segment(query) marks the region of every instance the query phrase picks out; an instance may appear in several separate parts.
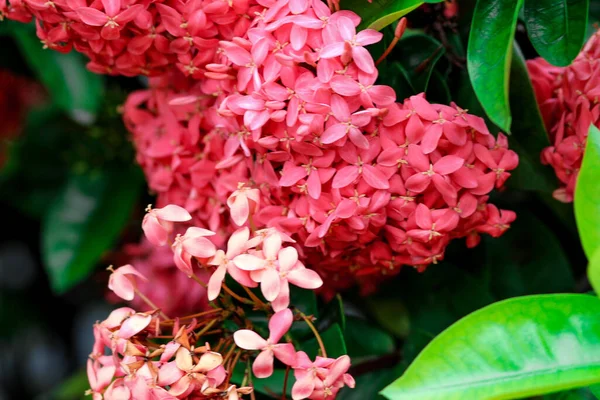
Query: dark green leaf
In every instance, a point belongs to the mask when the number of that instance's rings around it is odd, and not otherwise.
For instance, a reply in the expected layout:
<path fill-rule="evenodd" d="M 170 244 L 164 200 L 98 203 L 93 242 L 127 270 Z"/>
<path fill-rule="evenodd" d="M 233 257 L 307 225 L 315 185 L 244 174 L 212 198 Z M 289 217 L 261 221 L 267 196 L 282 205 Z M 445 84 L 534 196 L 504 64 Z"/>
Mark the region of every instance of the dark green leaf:
<path fill-rule="evenodd" d="M 56 292 L 63 293 L 87 276 L 92 270 L 101 256 L 115 241 L 129 217 L 141 188 L 142 178 L 139 169 L 131 167 L 123 170 L 98 171 L 93 173 L 72 175 L 55 202 L 48 209 L 42 224 L 42 254 L 52 287 Z"/>
<path fill-rule="evenodd" d="M 573 390 L 565 391 L 557 393 L 554 393 L 543 396 L 541 400 L 596 400 L 596 398 L 589 388 L 579 388 Z"/>
<path fill-rule="evenodd" d="M 512 135 L 509 141 L 509 146 L 519 153 L 520 164 L 508 181 L 509 186 L 525 190 L 535 190 L 549 194 L 556 188 L 556 179 L 552 172 L 551 168 L 542 165 L 539 160 L 541 151 L 546 147 L 550 145 L 545 127 L 540 113 L 523 56 L 519 48 L 515 44 L 510 71 L 510 107 L 513 118 L 511 126 Z"/>
<path fill-rule="evenodd" d="M 22 49 L 22 53 L 27 62 L 39 79 L 47 88 L 56 104 L 69 114 L 76 121 L 83 124 L 89 124 L 93 123 L 102 101 L 103 95 L 103 79 L 100 75 L 94 74 L 86 69 L 84 57 L 75 51 L 65 54 L 50 50 L 44 50 L 39 40 L 30 26 L 15 26 L 12 32 L 17 42 Z"/>
<path fill-rule="evenodd" d="M 290 289 L 290 304 L 301 311 L 306 315 L 310 316 L 311 315 L 319 320 L 319 315 L 317 305 L 317 301 L 315 291 L 303 289 L 293 286 Z M 290 332 L 294 339 L 302 339 L 310 336 L 312 333 L 306 323 L 301 322 L 293 324 Z M 264 312 L 259 314 L 264 317 Z M 265 328 L 266 326 L 266 318 L 265 320 Z"/>
<path fill-rule="evenodd" d="M 525 20 L 529 37 L 533 45 L 539 54 L 550 63 L 559 66 L 567 66 L 573 61 L 580 51 L 584 41 L 587 27 L 589 0 L 525 0 L 524 8 Z"/>
<path fill-rule="evenodd" d="M 49 398 L 52 400 L 84 400 L 87 396 L 83 393 L 90 388 L 86 371 L 82 370 L 74 374 L 64 381 L 50 394 Z"/>
<path fill-rule="evenodd" d="M 377 298 L 369 297 L 366 300 L 370 313 L 382 327 L 399 338 L 403 338 L 408 335 L 410 327 L 410 319 L 408 311 L 405 305 L 398 299 L 391 298 L 386 296 L 378 296 Z"/>
<path fill-rule="evenodd" d="M 285 378 L 286 369 L 275 369 L 270 377 L 261 379 L 253 376 L 252 379 L 252 383 L 255 391 L 270 396 L 280 397 L 283 390 L 283 386 Z M 249 379 L 244 380 L 248 367 L 246 363 L 238 363 L 232 374 L 231 380 L 238 385 L 241 385 L 243 381 L 247 387 L 249 385 Z M 290 370 L 286 390 L 287 395 L 291 397 L 291 389 L 295 381 L 293 371 Z"/>
<path fill-rule="evenodd" d="M 315 326 L 319 331 L 323 331 L 329 328 L 332 324 L 337 323 L 344 332 L 346 328 L 346 317 L 344 313 L 344 307 L 343 302 L 341 297 L 338 293 L 331 301 L 329 301 L 321 311 L 320 316 L 317 320 Z"/>
<path fill-rule="evenodd" d="M 434 103 L 445 104 L 449 104 L 452 99 L 450 91 L 445 79 L 439 71 L 433 69 L 426 92 L 426 97 L 429 102 Z"/>
<path fill-rule="evenodd" d="M 551 229 L 543 222 L 530 213 L 520 212 L 517 219 L 509 230 L 501 238 L 484 238 L 486 271 L 490 277 L 490 286 L 493 293 L 500 299 L 528 294 L 539 294 L 557 292 L 568 292 L 574 290 L 575 284 L 568 258 L 559 240 Z"/>
<path fill-rule="evenodd" d="M 478 0 L 473 17 L 469 39 L 467 55 L 467 64 L 470 77 L 477 97 L 490 119 L 502 129 L 509 132 L 511 124 L 511 115 L 509 105 L 509 76 L 516 21 L 523 0 Z"/>
<path fill-rule="evenodd" d="M 362 21 L 358 29 L 362 29 L 369 28 L 379 30 L 394 22 L 415 9 L 424 3 L 424 1 L 416 0 L 373 0 L 371 4 L 365 4 L 363 0 L 345 0 L 339 3 L 342 8 L 354 11 L 361 17 Z M 438 3 L 444 0 L 429 0 L 428 3 Z"/>
<path fill-rule="evenodd" d="M 471 314 L 457 322 L 434 339 L 415 360 L 402 377 L 381 392 L 391 400 L 448 400 L 459 399 L 498 400 L 519 398 L 570 389 L 600 382 L 600 299 L 589 295 L 573 294 L 539 295 L 514 298 L 495 303 Z"/>
<path fill-rule="evenodd" d="M 348 354 L 347 351 L 343 333 L 339 325 L 334 323 L 330 328 L 325 331 L 319 333 L 324 344 L 327 356 L 331 358 L 336 358 L 343 355 Z M 310 358 L 314 359 L 317 355 L 321 355 L 320 348 L 316 338 L 313 338 L 301 344 L 302 351 L 305 351 Z"/>
<path fill-rule="evenodd" d="M 364 357 L 385 355 L 393 352 L 395 348 L 394 339 L 387 333 L 380 328 L 372 324 L 368 321 L 353 317 L 347 317 L 347 328 L 345 332 L 345 339 L 348 350 L 348 355 L 356 362 L 355 358 Z"/>
<path fill-rule="evenodd" d="M 367 373 L 356 377 L 356 385 L 354 389 L 346 387 L 341 390 L 338 396 L 338 399 L 343 400 L 384 400 L 384 397 L 377 394 L 384 387 L 392 381 L 397 374 L 394 369 L 384 369 Z"/>
<path fill-rule="evenodd" d="M 574 199 L 575 214 L 580 238 L 586 255 L 589 260 L 600 246 L 600 181 L 598 178 L 600 175 L 600 131 L 593 125 L 591 125 L 588 134 L 586 147 L 581 168 L 578 176 Z"/>
<path fill-rule="evenodd" d="M 398 43 L 398 51 L 394 52 L 394 56 L 399 60 L 415 93 L 423 92 L 427 90 L 428 84 L 432 74 L 434 67 L 445 51 L 442 44 L 430 36 L 422 34 L 413 34 L 405 37 Z"/>

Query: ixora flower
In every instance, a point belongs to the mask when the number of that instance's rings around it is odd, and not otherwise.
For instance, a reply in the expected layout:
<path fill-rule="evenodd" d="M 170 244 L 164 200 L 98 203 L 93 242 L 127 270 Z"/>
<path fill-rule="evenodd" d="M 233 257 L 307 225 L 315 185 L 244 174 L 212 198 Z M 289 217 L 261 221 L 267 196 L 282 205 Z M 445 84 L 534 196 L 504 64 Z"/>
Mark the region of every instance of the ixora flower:
<path fill-rule="evenodd" d="M 596 32 L 588 41 L 581 52 L 570 66 L 562 68 L 552 66 L 542 59 L 528 60 L 527 64 L 540 108 L 549 136 L 551 144 L 542 151 L 541 158 L 543 163 L 552 166 L 561 186 L 553 194 L 556 199 L 563 202 L 572 202 L 577 178 L 581 165 L 590 123 L 600 127 L 600 116 L 598 112 L 597 99 L 599 94 L 597 77 L 600 66 L 597 61 L 600 57 L 600 32 Z"/>

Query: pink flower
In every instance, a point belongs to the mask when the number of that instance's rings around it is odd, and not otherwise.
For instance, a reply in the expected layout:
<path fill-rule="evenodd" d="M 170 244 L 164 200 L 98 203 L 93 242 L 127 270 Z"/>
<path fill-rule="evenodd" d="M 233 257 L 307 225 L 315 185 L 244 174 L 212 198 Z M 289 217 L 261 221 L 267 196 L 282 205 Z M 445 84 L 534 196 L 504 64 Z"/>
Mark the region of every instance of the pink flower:
<path fill-rule="evenodd" d="M 118 296 L 125 300 L 129 301 L 133 300 L 135 293 L 135 288 L 134 283 L 129 276 L 137 276 L 146 281 L 148 281 L 146 277 L 138 271 L 131 265 L 127 264 L 112 272 L 109 279 L 108 288 L 114 292 Z"/>
<path fill-rule="evenodd" d="M 227 251 L 217 250 L 216 255 L 207 263 L 210 265 L 216 265 L 217 269 L 212 274 L 208 283 L 208 297 L 211 301 L 217 298 L 220 293 L 222 284 L 227 272 L 239 283 L 247 287 L 256 287 L 257 285 L 249 276 L 248 272 L 238 268 L 233 262 L 233 259 L 245 251 L 249 238 L 250 233 L 248 227 L 244 227 L 239 229 L 231 235 L 227 244 Z"/>
<path fill-rule="evenodd" d="M 142 227 L 146 236 L 150 242 L 161 247 L 167 243 L 169 234 L 173 231 L 173 222 L 184 222 L 192 219 L 191 215 L 186 210 L 179 206 L 175 205 L 168 205 L 163 208 L 152 209 L 151 206 L 148 206 L 147 213 L 144 217 L 142 224 Z"/>
<path fill-rule="evenodd" d="M 381 40 L 383 35 L 379 32 L 369 29 L 361 31 L 357 35 L 353 21 L 345 17 L 338 17 L 337 24 L 341 41 L 328 44 L 323 48 L 320 54 L 321 58 L 326 59 L 343 55 L 347 43 L 351 48 L 351 56 L 361 70 L 368 74 L 372 74 L 376 72 L 375 65 L 372 58 L 367 50 L 363 46 L 375 43 Z"/>
<path fill-rule="evenodd" d="M 133 5 L 121 12 L 122 5 L 120 0 L 103 0 L 102 2 L 105 12 L 100 11 L 94 8 L 88 7 L 80 7 L 75 10 L 80 19 L 85 23 L 91 26 L 102 26 L 101 35 L 104 39 L 109 40 L 119 39 L 119 33 L 125 24 L 135 19 L 137 14 L 143 10 L 143 6 L 140 4 Z"/>
<path fill-rule="evenodd" d="M 339 390 L 345 385 L 354 388 L 355 382 L 351 375 L 347 374 L 350 364 L 350 358 L 347 356 L 342 356 L 336 359 L 325 358 L 317 356 L 315 362 L 311 362 L 305 352 L 298 352 L 296 355 L 296 364 L 293 366 L 296 382 L 292 388 L 292 398 L 296 400 L 309 399 L 324 400 L 328 398 L 334 398 Z"/>
<path fill-rule="evenodd" d="M 200 258 L 209 258 L 215 255 L 216 249 L 213 243 L 206 239 L 206 236 L 211 236 L 216 233 L 202 228 L 190 227 L 183 236 L 177 235 L 172 246 L 174 254 L 174 260 L 175 264 L 178 268 L 189 276 L 193 274 L 192 256 Z"/>
<path fill-rule="evenodd" d="M 293 365 L 295 362 L 295 354 L 294 346 L 290 343 L 285 343 L 279 344 L 280 339 L 288 332 L 293 322 L 293 315 L 290 309 L 284 309 L 274 314 L 269 321 L 269 337 L 266 341 L 256 333 L 250 330 L 239 330 L 234 333 L 234 338 L 236 345 L 245 350 L 262 350 L 254 361 L 252 369 L 256 377 L 261 378 L 265 378 L 271 376 L 273 372 L 273 368 L 274 356 L 286 365 Z"/>
<path fill-rule="evenodd" d="M 246 187 L 242 183 L 238 185 L 238 189 L 231 194 L 227 200 L 227 205 L 229 206 L 232 220 L 239 226 L 244 225 L 253 211 L 259 206 L 260 202 L 259 192 L 257 189 L 253 189 Z"/>

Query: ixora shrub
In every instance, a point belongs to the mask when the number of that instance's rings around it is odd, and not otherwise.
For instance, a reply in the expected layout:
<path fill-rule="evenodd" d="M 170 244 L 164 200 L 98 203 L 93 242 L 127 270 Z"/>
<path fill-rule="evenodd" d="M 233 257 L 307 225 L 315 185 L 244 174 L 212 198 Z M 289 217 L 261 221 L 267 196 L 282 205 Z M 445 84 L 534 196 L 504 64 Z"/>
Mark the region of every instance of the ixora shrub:
<path fill-rule="evenodd" d="M 550 198 L 572 202 L 593 288 L 600 288 L 600 204 L 599 59 L 598 33 L 586 43 L 589 1 L 541 0 L 418 1 L 308 0 L 127 0 L 0 0 L 0 18 L 33 24 L 45 50 L 30 41 L 34 32 L 11 22 L 6 32 L 24 49 L 25 58 L 71 126 L 94 137 L 111 137 L 101 149 L 96 141 L 78 147 L 100 155 L 98 166 L 75 175 L 87 154 L 60 170 L 68 175 L 42 220 L 43 253 L 54 289 L 64 292 L 87 276 L 97 264 L 111 260 L 108 300 L 127 303 L 93 326 L 94 346 L 87 362 L 87 393 L 94 399 L 375 399 L 379 393 L 390 399 L 512 399 L 578 389 L 570 394 L 593 397 L 600 379 L 600 300 L 591 294 L 557 293 L 589 290 L 585 275 L 576 289 L 573 275 L 581 272 L 581 251 L 570 209 Z M 128 165 L 135 159 L 155 200 L 141 219 L 141 241 L 127 240 L 117 255 L 102 256 L 115 242 L 139 199 L 140 175 Z M 25 146 L 10 153 L 15 166 L 30 151 Z M 2 189 L 22 179 L 14 165 Z M 128 87 L 118 102 L 112 100 L 110 87 Z M 130 139 L 134 153 L 112 153 L 124 147 L 123 137 Z M 114 129 L 115 107 L 128 134 Z M 558 190 L 549 170 L 543 164 L 551 164 L 561 184 Z M 564 238 L 574 244 L 573 254 L 564 253 Z M 110 112 L 99 112 L 103 98 Z"/>

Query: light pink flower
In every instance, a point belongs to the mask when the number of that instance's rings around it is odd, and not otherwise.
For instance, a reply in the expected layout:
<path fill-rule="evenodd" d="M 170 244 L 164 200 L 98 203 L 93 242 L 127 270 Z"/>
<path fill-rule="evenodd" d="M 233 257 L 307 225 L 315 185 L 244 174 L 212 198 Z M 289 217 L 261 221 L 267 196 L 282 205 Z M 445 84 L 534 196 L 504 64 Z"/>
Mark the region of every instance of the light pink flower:
<path fill-rule="evenodd" d="M 129 301 L 133 300 L 135 293 L 135 284 L 129 276 L 137 276 L 143 280 L 147 281 L 146 277 L 138 271 L 131 265 L 127 264 L 114 270 L 111 274 L 109 279 L 108 288 L 114 292 L 118 296 L 125 300 Z"/>
<path fill-rule="evenodd" d="M 153 209 L 149 206 L 142 222 L 142 227 L 146 236 L 150 242 L 161 247 L 167 243 L 169 234 L 173 231 L 173 222 L 185 222 L 192 219 L 191 215 L 183 208 L 179 206 L 170 204 L 162 208 Z"/>
<path fill-rule="evenodd" d="M 231 194 L 227 200 L 227 205 L 229 206 L 232 220 L 239 226 L 244 225 L 253 211 L 259 206 L 260 202 L 259 191 L 256 189 L 247 188 L 244 184 L 239 184 L 238 189 Z"/>
<path fill-rule="evenodd" d="M 285 364 L 292 366 L 295 362 L 295 354 L 294 346 L 290 343 L 278 343 L 283 336 L 288 332 L 293 322 L 293 315 L 290 309 L 284 309 L 274 314 L 269 321 L 269 338 L 266 340 L 253 331 L 244 329 L 234 332 L 234 338 L 236 345 L 245 350 L 262 350 L 254 362 L 252 367 L 254 375 L 259 378 L 265 378 L 271 376 L 273 372 L 273 362 L 275 357 Z"/>
<path fill-rule="evenodd" d="M 214 232 L 202 228 L 190 227 L 183 236 L 179 235 L 176 237 L 172 246 L 174 254 L 174 259 L 175 265 L 190 277 L 193 273 L 192 257 L 205 258 L 209 258 L 215 255 L 216 249 L 213 243 L 205 237 L 214 235 Z"/>

